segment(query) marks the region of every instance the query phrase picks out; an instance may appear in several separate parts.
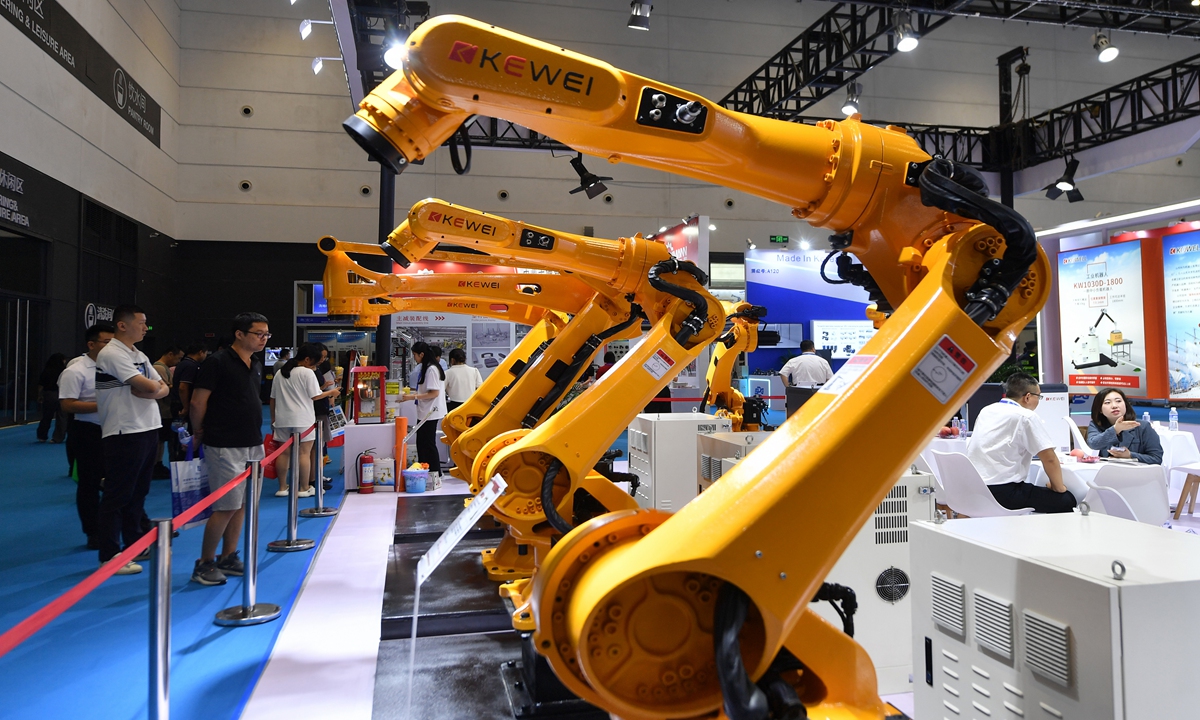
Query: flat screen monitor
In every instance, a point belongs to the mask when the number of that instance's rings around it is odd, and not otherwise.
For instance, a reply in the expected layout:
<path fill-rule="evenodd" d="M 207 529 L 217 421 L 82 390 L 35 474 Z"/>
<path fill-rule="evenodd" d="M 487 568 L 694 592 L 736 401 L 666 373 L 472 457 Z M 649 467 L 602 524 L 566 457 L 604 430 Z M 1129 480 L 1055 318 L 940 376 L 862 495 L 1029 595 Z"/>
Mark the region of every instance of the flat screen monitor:
<path fill-rule="evenodd" d="M 328 314 L 328 305 L 324 293 L 322 283 L 317 283 L 313 285 L 312 304 L 312 314 Z"/>

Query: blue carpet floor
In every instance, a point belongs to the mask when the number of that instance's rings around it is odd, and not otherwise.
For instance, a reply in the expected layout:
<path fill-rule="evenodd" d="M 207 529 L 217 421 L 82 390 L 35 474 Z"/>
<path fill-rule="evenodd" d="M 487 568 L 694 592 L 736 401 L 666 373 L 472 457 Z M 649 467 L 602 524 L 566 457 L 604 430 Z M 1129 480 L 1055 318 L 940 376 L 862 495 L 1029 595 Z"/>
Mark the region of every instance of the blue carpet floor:
<path fill-rule="evenodd" d="M 149 563 L 146 572 L 131 576 L 114 576 L 65 613 L 0 660 L 0 716 L 8 720 L 75 718 L 134 720 L 148 717 Z M 266 553 L 266 542 L 286 538 L 286 499 L 273 497 L 277 481 L 266 478 L 260 517 L 258 601 L 282 605 L 285 617 L 263 625 L 227 629 L 213 624 L 213 616 L 224 608 L 241 604 L 242 580 L 233 577 L 225 586 L 205 587 L 189 582 L 194 560 L 199 557 L 202 527 L 185 530 L 174 541 L 172 576 L 172 651 L 171 700 L 173 720 L 239 718 L 307 573 L 315 552 Z M 74 504 L 75 484 L 65 473 L 67 467 L 63 445 L 35 443 L 35 425 L 0 429 L 0 545 L 6 549 L 0 559 L 0 633 L 8 629 L 98 569 L 97 552 L 86 549 Z M 145 507 L 150 518 L 170 517 L 170 481 L 155 481 Z M 299 537 L 321 541 L 333 519 L 299 519 Z M 341 465 L 340 449 L 333 447 L 326 475 L 333 475 Z M 343 499 L 340 480 L 335 482 L 327 504 L 340 505 Z M 301 499 L 301 508 L 314 505 L 312 499 Z"/>

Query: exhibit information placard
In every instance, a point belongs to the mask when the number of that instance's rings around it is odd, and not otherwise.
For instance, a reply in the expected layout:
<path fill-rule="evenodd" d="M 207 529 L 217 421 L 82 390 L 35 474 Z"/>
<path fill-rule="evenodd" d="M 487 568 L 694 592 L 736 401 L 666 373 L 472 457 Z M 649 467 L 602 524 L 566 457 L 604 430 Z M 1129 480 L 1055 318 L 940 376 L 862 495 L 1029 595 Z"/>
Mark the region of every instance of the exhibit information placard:
<path fill-rule="evenodd" d="M 857 353 L 876 332 L 873 321 L 827 320 L 812 320 L 812 338 L 817 348 L 831 350 L 831 359 L 847 359 Z"/>
<path fill-rule="evenodd" d="M 1190 232 L 1163 237 L 1163 262 L 1169 393 L 1172 398 L 1200 399 L 1200 232 Z"/>
<path fill-rule="evenodd" d="M 1059 253 L 1058 260 L 1063 375 L 1068 379 L 1070 392 L 1081 393 L 1095 392 L 1100 387 L 1121 387 L 1128 395 L 1146 396 L 1146 346 L 1142 283 L 1141 241 L 1133 241 Z"/>

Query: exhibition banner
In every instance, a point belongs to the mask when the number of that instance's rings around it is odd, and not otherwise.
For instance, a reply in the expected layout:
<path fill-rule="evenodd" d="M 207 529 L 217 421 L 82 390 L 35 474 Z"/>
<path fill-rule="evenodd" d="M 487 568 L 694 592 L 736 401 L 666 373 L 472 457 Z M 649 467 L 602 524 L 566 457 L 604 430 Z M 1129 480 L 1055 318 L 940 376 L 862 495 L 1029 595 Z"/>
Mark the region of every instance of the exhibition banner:
<path fill-rule="evenodd" d="M 1170 397 L 1200 400 L 1200 231 L 1163 236 L 1163 263 L 1169 391 Z"/>
<path fill-rule="evenodd" d="M 1083 393 L 1095 392 L 1099 387 L 1117 387 L 1134 396 L 1147 396 L 1145 319 L 1143 303 L 1141 241 L 1132 241 L 1060 253 L 1058 257 L 1059 293 L 1064 376 L 1067 380 L 1070 392 Z"/>

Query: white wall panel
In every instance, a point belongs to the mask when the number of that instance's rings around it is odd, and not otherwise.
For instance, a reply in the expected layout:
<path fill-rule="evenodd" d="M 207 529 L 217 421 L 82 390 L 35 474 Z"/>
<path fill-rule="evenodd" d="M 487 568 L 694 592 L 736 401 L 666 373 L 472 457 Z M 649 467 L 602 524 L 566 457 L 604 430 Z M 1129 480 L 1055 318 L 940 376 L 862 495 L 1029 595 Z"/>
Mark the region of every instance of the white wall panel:
<path fill-rule="evenodd" d="M 317 26 L 306 42 L 297 33 L 301 19 L 329 20 L 326 0 L 89 0 L 60 0 L 163 106 L 162 149 L 156 149 L 12 27 L 0 23 L 0 149 L 122 211 L 182 239 L 311 242 L 323 234 L 374 241 L 379 168 L 340 130 L 351 110 L 341 63 L 329 62 L 317 77 L 309 69 L 314 55 L 340 55 L 331 26 Z M 576 179 L 566 159 L 535 153 L 476 149 L 470 176 L 454 176 L 444 150 L 397 181 L 397 216 L 416 200 L 431 196 L 573 232 L 589 225 L 606 237 L 654 230 L 693 212 L 708 214 L 719 227 L 712 235 L 712 250 L 741 251 L 748 236 L 761 243 L 772 233 L 823 243 L 826 233 L 792 219 L 787 209 L 734 191 L 668 174 L 589 158 L 591 171 L 612 176 L 612 204 L 567 193 Z M 628 3 L 612 0 L 433 0 L 434 13 L 462 13 L 600 58 L 625 69 L 718 99 L 833 5 L 813 0 L 657 0 L 648 33 L 627 30 Z M 1115 33 L 1121 56 L 1108 66 L 1096 62 L 1088 31 L 957 17 L 924 39 L 916 52 L 892 57 L 863 77 L 863 116 L 879 120 L 988 125 L 997 121 L 995 57 L 1017 45 L 1031 47 L 1031 112 L 1039 112 L 1199 52 L 1197 42 Z M 1018 198 L 1018 207 L 1038 227 L 1200 196 L 1200 153 L 1191 151 L 1179 167 L 1171 158 L 1083 182 L 1083 204 L 1032 197 Z M 812 108 L 810 114 L 840 117 L 841 93 Z M 255 184 L 248 194 L 236 186 L 243 178 Z M 361 185 L 373 187 L 370 198 L 359 195 Z M 255 108 L 250 118 L 240 114 L 244 104 Z M 502 188 L 511 194 L 505 203 L 495 195 Z"/>

